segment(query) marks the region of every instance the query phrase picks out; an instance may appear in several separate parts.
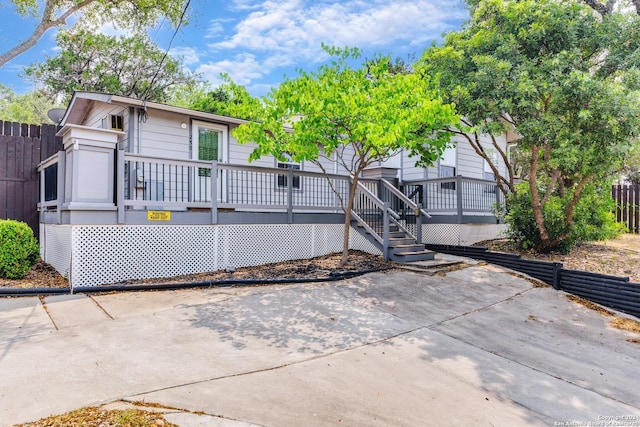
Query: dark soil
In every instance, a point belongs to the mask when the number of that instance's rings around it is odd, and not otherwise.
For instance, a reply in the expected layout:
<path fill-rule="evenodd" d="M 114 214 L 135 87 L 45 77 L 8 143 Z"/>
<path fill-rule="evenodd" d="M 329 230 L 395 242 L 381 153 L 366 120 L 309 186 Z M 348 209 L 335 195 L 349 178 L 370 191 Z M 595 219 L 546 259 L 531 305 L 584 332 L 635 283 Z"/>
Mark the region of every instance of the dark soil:
<path fill-rule="evenodd" d="M 514 243 L 507 239 L 491 240 L 477 243 L 476 246 L 486 246 L 492 251 L 514 253 L 520 254 L 523 258 L 562 263 L 564 268 L 625 277 L 629 277 L 630 281 L 640 284 L 640 235 L 626 234 L 616 239 L 600 242 L 589 242 L 578 245 L 572 249 L 570 253 L 566 254 L 557 253 L 541 254 L 528 250 L 519 249 Z"/>
<path fill-rule="evenodd" d="M 223 270 L 170 277 L 124 281 L 117 284 L 133 284 L 176 283 L 239 279 L 265 279 L 272 280 L 294 278 L 328 278 L 337 273 L 366 270 L 383 270 L 392 268 L 392 264 L 385 261 L 380 257 L 359 251 L 351 251 L 348 263 L 340 268 L 341 253 L 336 253 L 311 259 L 296 260 L 257 266 L 239 268 L 233 271 L 227 271 Z M 8 279 L 0 279 L 0 287 L 25 288 L 40 288 L 53 287 L 60 288 L 69 287 L 69 281 L 63 277 L 50 265 L 40 261 L 27 274 L 23 279 L 14 280 Z"/>

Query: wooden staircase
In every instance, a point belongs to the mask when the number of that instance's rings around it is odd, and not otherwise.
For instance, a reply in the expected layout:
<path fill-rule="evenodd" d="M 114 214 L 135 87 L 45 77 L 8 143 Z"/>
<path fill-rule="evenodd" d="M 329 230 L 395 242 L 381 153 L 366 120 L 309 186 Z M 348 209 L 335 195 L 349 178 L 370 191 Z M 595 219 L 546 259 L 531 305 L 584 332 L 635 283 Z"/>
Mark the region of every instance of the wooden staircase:
<path fill-rule="evenodd" d="M 407 262 L 433 260 L 435 256 L 434 252 L 426 249 L 424 244 L 419 243 L 411 236 L 399 229 L 398 225 L 391 223 L 389 226 L 389 236 L 388 259 L 397 262 Z M 371 235 L 372 234 L 356 221 L 352 221 L 352 226 L 369 241 L 377 247 L 384 253 L 384 247 L 378 240 Z M 381 235 L 384 230 L 373 230 Z"/>
<path fill-rule="evenodd" d="M 424 211 L 422 207 L 407 197 L 390 183 L 384 179 L 380 179 L 378 188 L 371 190 L 359 182 L 354 199 L 354 206 L 351 212 L 352 226 L 369 241 L 381 250 L 385 259 L 403 263 L 409 262 L 434 260 L 435 253 L 427 249 L 421 242 L 422 217 L 430 218 L 429 214 Z M 416 235 L 413 235 L 405 225 L 407 217 L 402 214 L 407 212 L 411 212 L 415 221 Z"/>

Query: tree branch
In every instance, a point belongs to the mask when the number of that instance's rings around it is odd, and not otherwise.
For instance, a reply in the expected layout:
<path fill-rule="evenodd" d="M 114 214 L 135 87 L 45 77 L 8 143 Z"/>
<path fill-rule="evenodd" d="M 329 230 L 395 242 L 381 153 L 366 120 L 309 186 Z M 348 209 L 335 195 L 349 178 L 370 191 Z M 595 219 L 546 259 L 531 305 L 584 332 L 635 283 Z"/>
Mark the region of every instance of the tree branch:
<path fill-rule="evenodd" d="M 584 0 L 585 3 L 597 12 L 603 17 L 610 14 L 612 10 L 615 0 L 608 0 L 606 4 L 601 3 L 599 0 Z"/>
<path fill-rule="evenodd" d="M 4 53 L 0 55 L 0 68 L 13 59 L 36 45 L 37 43 L 47 30 L 54 27 L 66 25 L 66 20 L 72 15 L 81 9 L 96 1 L 97 0 L 85 0 L 75 4 L 57 18 L 54 17 L 55 7 L 56 1 L 52 0 L 47 0 L 43 12 L 42 19 L 31 35 L 26 40 Z"/>

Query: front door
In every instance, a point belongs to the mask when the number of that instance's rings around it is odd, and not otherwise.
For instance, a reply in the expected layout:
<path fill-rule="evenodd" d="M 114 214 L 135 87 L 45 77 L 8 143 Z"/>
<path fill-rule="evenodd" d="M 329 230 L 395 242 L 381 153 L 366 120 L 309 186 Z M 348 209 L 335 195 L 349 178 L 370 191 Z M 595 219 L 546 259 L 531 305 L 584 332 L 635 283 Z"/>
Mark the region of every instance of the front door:
<path fill-rule="evenodd" d="M 197 160 L 225 162 L 226 156 L 227 126 L 193 121 L 193 136 L 192 159 Z M 199 168 L 195 175 L 194 192 L 193 197 L 194 201 L 210 201 L 211 187 L 212 183 L 209 169 L 205 169 Z M 215 180 L 217 187 L 218 202 L 224 200 L 224 189 L 222 175 L 219 170 Z"/>

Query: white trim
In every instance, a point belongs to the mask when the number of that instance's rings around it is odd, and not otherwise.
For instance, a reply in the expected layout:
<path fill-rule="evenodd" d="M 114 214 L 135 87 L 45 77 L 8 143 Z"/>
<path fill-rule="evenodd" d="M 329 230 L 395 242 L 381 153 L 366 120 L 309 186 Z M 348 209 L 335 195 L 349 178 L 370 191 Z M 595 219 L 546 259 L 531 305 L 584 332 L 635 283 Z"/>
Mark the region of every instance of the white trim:
<path fill-rule="evenodd" d="M 191 160 L 198 160 L 198 129 L 199 127 L 210 129 L 221 132 L 222 134 L 221 142 L 219 144 L 219 150 L 222 153 L 218 153 L 218 162 L 223 163 L 228 163 L 229 141 L 228 132 L 228 126 L 214 123 L 192 120 L 192 139 Z"/>

